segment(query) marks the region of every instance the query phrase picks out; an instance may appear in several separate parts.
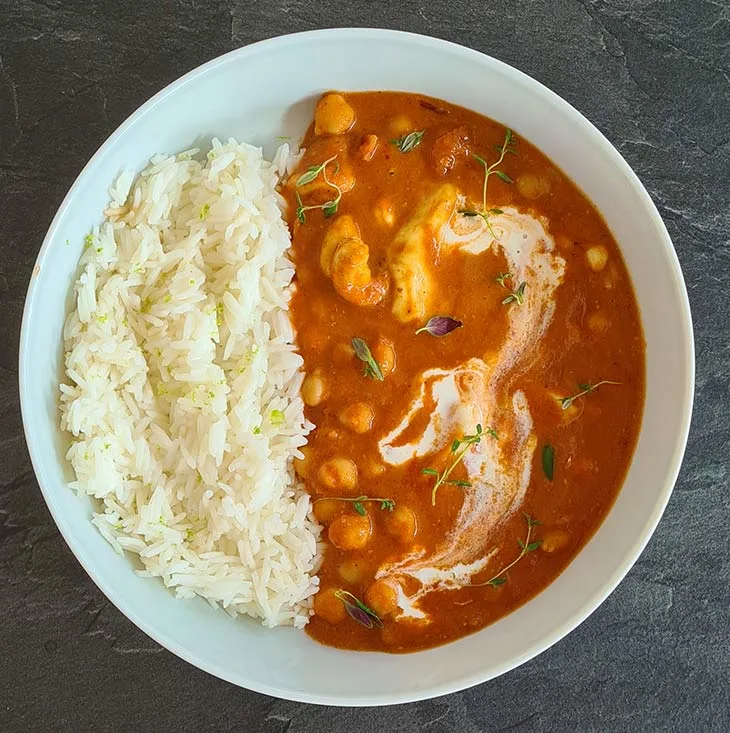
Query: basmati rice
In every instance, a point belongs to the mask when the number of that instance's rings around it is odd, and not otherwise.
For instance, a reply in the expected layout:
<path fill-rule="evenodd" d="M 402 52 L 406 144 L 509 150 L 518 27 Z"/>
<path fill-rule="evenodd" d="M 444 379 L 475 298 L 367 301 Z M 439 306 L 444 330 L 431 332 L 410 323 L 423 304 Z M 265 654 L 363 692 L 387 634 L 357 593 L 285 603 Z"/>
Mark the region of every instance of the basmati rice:
<path fill-rule="evenodd" d="M 135 554 L 141 563 L 140 575 L 160 577 L 182 599 L 198 595 L 234 614 L 244 613 L 261 619 L 266 626 L 307 624 L 317 583 L 319 527 L 312 516 L 310 499 L 296 480 L 291 466 L 312 427 L 305 419 L 300 394 L 302 358 L 295 352 L 294 335 L 287 313 L 293 267 L 286 254 L 291 240 L 281 213 L 284 202 L 274 187 L 295 161 L 284 144 L 269 164 L 258 147 L 215 140 L 202 163 L 196 150 L 154 157 L 139 177 L 125 172 L 113 186 L 104 224 L 87 237 L 75 290 L 76 307 L 69 315 L 64 331 L 67 383 L 61 384 L 61 425 L 74 436 L 67 456 L 77 474 L 71 488 L 99 500 L 92 521 L 116 550 Z"/>

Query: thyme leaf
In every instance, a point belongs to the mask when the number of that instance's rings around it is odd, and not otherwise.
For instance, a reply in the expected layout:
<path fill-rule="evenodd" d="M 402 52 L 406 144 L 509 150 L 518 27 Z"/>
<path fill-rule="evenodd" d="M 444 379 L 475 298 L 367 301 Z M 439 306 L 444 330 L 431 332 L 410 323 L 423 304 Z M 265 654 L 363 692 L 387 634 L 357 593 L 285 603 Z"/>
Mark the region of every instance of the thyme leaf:
<path fill-rule="evenodd" d="M 408 153 L 420 144 L 423 138 L 425 131 L 413 131 L 397 139 L 391 140 L 390 142 L 398 147 L 401 153 Z"/>
<path fill-rule="evenodd" d="M 367 344 L 363 339 L 355 337 L 351 341 L 355 354 L 364 364 L 363 374 L 378 381 L 383 381 L 384 377 L 380 366 L 373 357 Z"/>
<path fill-rule="evenodd" d="M 296 182 L 297 187 L 303 186 L 315 180 L 324 169 L 327 163 L 331 162 L 335 158 L 331 158 L 318 165 L 314 165 L 309 167 L 306 172 L 299 177 Z"/>
<path fill-rule="evenodd" d="M 524 300 L 524 294 L 527 283 L 523 281 L 513 292 L 505 282 L 512 279 L 512 274 L 505 272 L 503 273 L 499 273 L 495 280 L 500 286 L 506 290 L 510 291 L 509 294 L 501 301 L 503 305 L 506 305 L 513 302 L 519 306 L 523 304 Z"/>
<path fill-rule="evenodd" d="M 527 283 L 522 281 L 516 290 L 511 292 L 501 301 L 504 306 L 513 302 L 520 306 L 524 303 L 524 293 Z"/>

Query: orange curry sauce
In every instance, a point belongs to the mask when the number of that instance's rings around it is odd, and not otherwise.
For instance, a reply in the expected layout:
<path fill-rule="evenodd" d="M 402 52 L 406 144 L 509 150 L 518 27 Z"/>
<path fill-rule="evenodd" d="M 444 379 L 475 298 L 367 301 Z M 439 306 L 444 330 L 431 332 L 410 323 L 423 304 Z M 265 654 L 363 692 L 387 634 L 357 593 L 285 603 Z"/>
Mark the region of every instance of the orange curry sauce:
<path fill-rule="evenodd" d="M 420 548 L 428 553 L 452 531 L 468 487 L 442 484 L 432 506 L 433 476 L 422 473 L 425 467 L 442 472 L 452 461 L 451 442 L 440 450 L 396 466 L 385 464 L 377 444 L 405 416 L 423 371 L 434 368 L 451 369 L 473 357 L 488 359 L 508 335 L 508 311 L 521 305 L 503 300 L 519 283 L 495 281 L 507 268 L 504 255 L 495 246 L 477 256 L 454 251 L 442 256 L 435 232 L 429 244 L 428 274 L 437 282 L 437 303 L 421 322 L 402 322 L 393 315 L 394 282 L 389 269 L 389 246 L 421 202 L 446 181 L 458 187 L 471 208 L 481 208 L 484 168 L 472 154 L 494 163 L 506 129 L 497 122 L 445 102 L 407 93 L 371 92 L 324 96 L 303 142 L 306 153 L 284 188 L 289 205 L 297 283 L 291 311 L 307 376 L 303 390 L 307 417 L 316 425 L 297 469 L 313 498 L 315 515 L 325 527 L 326 547 L 309 635 L 323 643 L 348 649 L 408 652 L 441 644 L 478 630 L 526 602 L 557 577 L 596 530 L 617 496 L 635 448 L 644 399 L 644 341 L 630 278 L 613 237 L 595 207 L 555 165 L 515 131 L 516 155 L 508 155 L 499 167 L 513 182 L 489 176 L 488 208 L 511 206 L 540 219 L 566 264 L 564 276 L 555 293 L 555 313 L 541 341 L 529 345 L 540 357 L 508 387 L 526 394 L 537 440 L 529 485 L 521 506 L 484 538 L 485 548 L 499 550 L 473 583 L 500 577 L 498 584 L 430 592 L 418 602 L 427 619 L 400 618 L 392 588 L 373 587 L 377 569 Z M 322 254 L 328 231 L 346 214 L 356 222 L 377 293 L 354 290 L 332 279 L 332 252 Z M 383 627 L 366 628 L 348 616 L 335 590 L 346 590 L 378 612 Z M 296 216 L 297 207 L 324 204 L 337 194 L 320 173 L 309 183 L 295 186 L 305 171 L 334 157 L 324 172 L 343 192 L 336 211 L 305 210 L 303 223 Z M 443 338 L 415 332 L 430 316 L 439 314 L 459 319 L 464 325 Z M 384 374 L 383 382 L 366 375 L 350 344 L 355 337 L 365 340 Z M 502 575 L 499 571 L 519 556 L 527 528 L 523 512 L 538 521 L 530 537 L 541 544 Z M 560 399 L 602 379 L 621 383 L 599 387 L 563 410 Z M 391 499 L 394 509 L 364 501 L 364 518 L 351 502 L 326 498 L 364 496 Z M 420 143 L 405 153 L 393 142 L 414 131 L 424 131 Z M 554 447 L 554 478 L 546 478 L 542 457 L 546 443 Z M 464 465 L 457 466 L 450 479 L 466 481 Z M 404 439 L 411 439 L 426 423 L 416 421 Z M 415 580 L 403 581 L 409 594 Z"/>

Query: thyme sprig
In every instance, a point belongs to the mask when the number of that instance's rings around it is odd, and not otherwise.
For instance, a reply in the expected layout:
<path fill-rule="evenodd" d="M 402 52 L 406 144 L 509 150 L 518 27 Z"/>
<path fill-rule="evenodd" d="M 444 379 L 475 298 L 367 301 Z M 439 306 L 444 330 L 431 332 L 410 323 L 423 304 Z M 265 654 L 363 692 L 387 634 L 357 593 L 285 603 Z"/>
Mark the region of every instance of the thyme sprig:
<path fill-rule="evenodd" d="M 354 508 L 357 513 L 363 516 L 367 513 L 364 504 L 368 502 L 372 502 L 379 503 L 381 511 L 393 511 L 395 506 L 395 501 L 391 499 L 382 497 L 370 497 L 366 495 L 362 495 L 354 498 L 348 497 L 323 497 L 315 501 L 315 503 L 322 501 L 340 501 L 352 503 Z"/>
<path fill-rule="evenodd" d="M 313 210 L 322 210 L 324 216 L 328 218 L 332 216 L 337 212 L 340 201 L 342 197 L 342 190 L 333 182 L 327 177 L 327 166 L 337 158 L 336 155 L 329 158 L 320 164 L 311 166 L 297 179 L 295 186 L 295 194 L 297 202 L 296 216 L 303 225 L 306 221 L 305 211 Z M 321 204 L 313 205 L 304 205 L 300 193 L 296 189 L 314 181 L 321 174 L 328 187 L 335 189 L 336 193 L 334 198 Z M 335 173 L 339 172 L 339 164 L 335 162 Z"/>
<path fill-rule="evenodd" d="M 594 384 L 586 383 L 580 383 L 579 386 L 580 391 L 568 397 L 559 398 L 561 404 L 561 408 L 565 410 L 572 406 L 576 400 L 593 392 L 603 385 L 621 385 L 620 382 L 608 380 L 602 380 Z"/>
<path fill-rule="evenodd" d="M 520 551 L 517 557 L 488 580 L 480 583 L 469 583 L 468 586 L 475 587 L 489 586 L 496 587 L 503 585 L 507 582 L 506 573 L 528 554 L 539 548 L 542 543 L 541 539 L 536 540 L 531 542 L 532 532 L 534 527 L 540 524 L 540 522 L 531 518 L 528 514 L 523 513 L 527 526 L 527 532 L 524 540 L 517 540 Z"/>
<path fill-rule="evenodd" d="M 433 468 L 423 468 L 422 473 L 437 478 L 432 489 L 432 505 L 435 506 L 438 489 L 443 485 L 452 485 L 467 488 L 472 486 L 471 482 L 464 480 L 455 480 L 450 477 L 455 468 L 460 464 L 466 453 L 472 445 L 480 443 L 481 439 L 484 434 L 488 435 L 499 440 L 497 433 L 490 427 L 483 431 L 481 424 L 477 424 L 475 434 L 471 435 L 464 435 L 462 438 L 454 440 L 450 448 L 452 456 L 450 464 L 441 473 Z"/>
<path fill-rule="evenodd" d="M 520 307 L 524 302 L 524 294 L 527 283 L 523 281 L 519 285 L 515 290 L 510 290 L 505 281 L 513 279 L 510 273 L 500 273 L 495 279 L 504 289 L 509 291 L 509 294 L 501 301 L 504 306 L 513 302 Z"/>
<path fill-rule="evenodd" d="M 461 215 L 472 217 L 478 216 L 482 218 L 494 239 L 499 239 L 491 224 L 490 215 L 503 213 L 502 209 L 487 206 L 487 189 L 490 176 L 495 175 L 506 183 L 513 183 L 513 179 L 499 168 L 508 154 L 517 155 L 516 140 L 511 129 L 507 128 L 502 145 L 494 145 L 499 154 L 498 159 L 490 165 L 485 159 L 476 154 L 472 154 L 473 158 L 479 162 L 484 168 L 484 177 L 482 195 L 482 210 L 464 209 L 459 211 Z"/>
<path fill-rule="evenodd" d="M 501 301 L 504 306 L 513 302 L 520 307 L 524 301 L 524 293 L 527 283 L 523 281 L 520 284 L 517 289 L 511 292 Z"/>

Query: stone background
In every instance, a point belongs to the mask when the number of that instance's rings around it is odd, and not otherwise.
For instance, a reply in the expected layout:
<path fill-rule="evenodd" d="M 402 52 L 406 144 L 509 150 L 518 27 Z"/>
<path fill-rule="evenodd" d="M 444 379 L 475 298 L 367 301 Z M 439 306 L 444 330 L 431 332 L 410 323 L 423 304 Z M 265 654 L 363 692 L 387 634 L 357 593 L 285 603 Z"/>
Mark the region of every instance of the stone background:
<path fill-rule="evenodd" d="M 374 3 L 357 0 L 271 0 L 266 4 L 227 0 L 62 2 L 58 0 L 0 0 L 0 331 L 7 337 L 0 361 L 0 730 L 180 731 L 202 728 L 270 733 L 389 731 L 730 731 L 730 562 L 727 549 L 730 352 L 728 341 L 730 269 L 730 3 L 726 0 L 410 0 Z M 695 418 L 684 467 L 665 516 L 643 556 L 621 586 L 588 621 L 542 656 L 494 681 L 460 694 L 408 706 L 359 710 L 323 708 L 275 700 L 230 686 L 187 665 L 149 640 L 104 599 L 66 548 L 43 503 L 24 445 L 17 393 L 17 345 L 25 288 L 45 231 L 73 179 L 103 140 L 146 99 L 186 71 L 228 50 L 274 35 L 323 27 L 369 25 L 410 30 L 456 41 L 496 56 L 547 84 L 592 120 L 620 150 L 647 186 L 669 228 L 687 279 L 695 322 L 698 366 Z"/>

